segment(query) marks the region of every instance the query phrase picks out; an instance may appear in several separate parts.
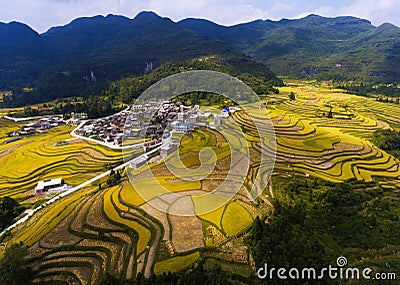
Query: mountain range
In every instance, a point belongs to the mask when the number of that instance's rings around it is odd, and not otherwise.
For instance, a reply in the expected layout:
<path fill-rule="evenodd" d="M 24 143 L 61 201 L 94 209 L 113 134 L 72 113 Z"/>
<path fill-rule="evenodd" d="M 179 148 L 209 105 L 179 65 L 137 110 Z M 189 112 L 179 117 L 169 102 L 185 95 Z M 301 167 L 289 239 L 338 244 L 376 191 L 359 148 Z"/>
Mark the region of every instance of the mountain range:
<path fill-rule="evenodd" d="M 229 27 L 221 26 L 209 21 L 201 19 L 189 19 L 181 20 L 178 24 L 199 34 L 208 36 L 222 40 L 237 49 L 270 67 L 275 72 L 281 75 L 299 76 L 301 74 L 318 74 L 326 78 L 334 78 L 346 80 L 353 78 L 366 80 L 391 81 L 400 79 L 400 71 L 397 67 L 400 63 L 400 28 L 390 24 L 386 23 L 378 27 L 373 26 L 369 21 L 352 17 L 325 18 L 317 15 L 310 15 L 302 19 L 290 20 L 284 19 L 278 22 L 257 20 L 252 22 Z"/>
<path fill-rule="evenodd" d="M 384 83 L 400 81 L 400 71 L 397 67 L 400 63 L 400 28 L 390 24 L 384 24 L 378 27 L 373 26 L 369 21 L 352 17 L 325 18 L 315 15 L 310 15 L 302 19 L 273 21 L 269 20 L 260 20 L 228 27 L 219 25 L 205 19 L 186 19 L 176 23 L 167 18 L 163 18 L 152 12 L 141 12 L 133 19 L 114 15 L 79 18 L 64 26 L 51 28 L 45 33 L 39 34 L 28 26 L 18 22 L 0 23 L 0 89 L 13 90 L 24 87 L 33 87 L 36 101 L 43 101 L 46 94 L 51 93 L 53 98 L 98 94 L 112 82 L 127 76 L 139 75 L 169 61 L 179 61 L 211 55 L 215 55 L 228 59 L 226 62 L 245 62 L 247 67 L 264 65 L 277 74 L 298 77 L 311 75 L 322 79 L 374 81 Z M 274 80 L 274 75 L 265 68 L 265 75 Z M 242 72 L 251 72 L 251 68 Z"/>
<path fill-rule="evenodd" d="M 84 96 L 101 91 L 108 83 L 126 76 L 142 74 L 146 67 L 151 68 L 163 62 L 174 60 L 182 60 L 212 54 L 220 54 L 226 56 L 242 56 L 241 54 L 222 41 L 199 35 L 192 31 L 183 28 L 166 18 L 162 18 L 151 12 L 143 12 L 132 20 L 124 17 L 111 15 L 77 19 L 65 26 L 52 28 L 47 32 L 40 35 L 26 25 L 14 22 L 0 25 L 0 76 L 2 88 L 30 85 L 36 88 L 35 96 L 39 97 L 47 93 L 52 93 L 54 98 L 72 96 Z"/>

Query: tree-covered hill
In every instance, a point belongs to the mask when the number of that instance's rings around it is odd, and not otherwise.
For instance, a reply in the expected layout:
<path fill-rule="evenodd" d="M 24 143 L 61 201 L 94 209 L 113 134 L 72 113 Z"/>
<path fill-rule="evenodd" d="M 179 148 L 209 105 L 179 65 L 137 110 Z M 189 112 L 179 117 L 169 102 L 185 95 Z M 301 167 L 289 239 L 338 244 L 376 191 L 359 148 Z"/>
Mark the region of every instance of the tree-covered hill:
<path fill-rule="evenodd" d="M 352 17 L 327 18 L 316 15 L 310 15 L 302 19 L 290 20 L 284 19 L 276 22 L 268 20 L 264 21 L 260 20 L 244 24 L 227 27 L 222 26 L 200 19 L 188 19 L 180 21 L 179 25 L 192 30 L 200 34 L 220 39 L 248 55 L 264 63 L 278 74 L 298 77 L 311 75 L 318 78 L 344 80 L 355 79 L 374 82 L 387 82 L 400 81 L 400 74 L 397 67 L 400 63 L 399 53 L 400 43 L 400 28 L 389 24 L 384 24 L 378 27 L 373 26 L 369 21 Z"/>
<path fill-rule="evenodd" d="M 237 77 L 252 88 L 257 94 L 262 95 L 279 92 L 274 86 L 282 86 L 283 82 L 279 79 L 267 68 L 263 65 L 255 62 L 248 58 L 238 57 L 210 56 L 180 61 L 173 61 L 167 62 L 152 71 L 141 76 L 127 77 L 112 83 L 103 91 L 102 95 L 106 98 L 112 98 L 113 101 L 122 102 L 131 105 L 140 94 L 153 84 L 160 80 L 176 73 L 193 70 L 209 70 L 221 72 Z"/>
<path fill-rule="evenodd" d="M 8 24 L 0 23 L 0 88 L 10 82 L 17 84 L 24 82 L 30 82 L 40 74 L 42 68 L 48 64 L 48 60 L 43 52 L 44 44 L 42 39 L 39 34 L 26 25 L 16 22 L 12 22 Z"/>
<path fill-rule="evenodd" d="M 13 96 L 6 96 L 3 105 L 10 106 L 27 105 L 59 98 L 76 96 L 87 97 L 92 94 L 98 95 L 113 81 L 129 76 L 140 75 L 153 69 L 168 61 L 180 61 L 210 55 L 216 55 L 234 59 L 239 65 L 241 61 L 253 62 L 256 70 L 260 64 L 254 62 L 222 41 L 201 35 L 181 27 L 169 19 L 160 17 L 153 12 L 142 12 L 132 20 L 124 17 L 110 15 L 106 17 L 100 16 L 78 19 L 65 26 L 51 29 L 43 35 L 36 34 L 31 29 L 29 35 L 34 38 L 35 42 L 32 46 L 38 46 L 39 52 L 23 57 L 25 50 L 16 51 L 22 63 L 18 65 L 16 60 L 11 60 L 14 65 L 13 70 L 2 65 L 3 75 L 1 83 L 2 87 L 13 90 Z M 28 31 L 11 31 L 10 33 L 21 41 L 26 41 L 28 37 Z M 7 45 L 11 53 L 12 48 L 19 42 L 11 40 Z M 6 61 L 6 54 L 1 52 L 0 63 Z M 7 31 L 9 27 L 0 26 L 0 30 Z M 35 49 L 26 47 L 26 50 L 33 53 Z M 22 87 L 32 87 L 27 93 Z M 37 70 L 33 68 L 37 66 L 41 67 Z M 268 75 L 274 76 L 269 70 Z"/>

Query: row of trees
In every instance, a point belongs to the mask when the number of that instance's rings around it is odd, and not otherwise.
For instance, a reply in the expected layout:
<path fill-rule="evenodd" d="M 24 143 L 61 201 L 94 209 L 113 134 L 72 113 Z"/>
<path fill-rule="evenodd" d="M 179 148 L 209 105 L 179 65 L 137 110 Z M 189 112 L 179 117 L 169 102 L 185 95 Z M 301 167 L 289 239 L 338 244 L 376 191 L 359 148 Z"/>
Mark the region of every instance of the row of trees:
<path fill-rule="evenodd" d="M 362 83 L 358 84 L 348 83 L 341 83 L 343 84 L 338 84 L 338 86 L 337 87 L 345 90 L 352 94 L 362 95 L 363 96 L 367 96 L 371 94 L 378 95 L 382 95 L 390 97 L 400 97 L 400 90 L 395 84 L 389 85 L 381 85 L 377 86 L 373 84 L 366 84 Z"/>
<path fill-rule="evenodd" d="M 110 115 L 116 112 L 121 110 L 121 104 L 114 103 L 113 99 L 102 96 L 90 96 L 89 98 L 81 99 L 78 102 L 77 98 L 60 100 L 54 103 L 43 104 L 40 108 L 33 108 L 30 106 L 24 107 L 23 111 L 12 114 L 13 116 L 18 117 L 26 117 L 43 115 L 62 114 L 67 117 L 68 117 L 71 112 L 79 113 L 84 112 L 88 114 L 89 118 L 96 118 Z"/>
<path fill-rule="evenodd" d="M 173 273 L 169 272 L 158 276 L 153 275 L 149 278 L 145 278 L 141 273 L 133 280 L 126 280 L 124 276 L 120 278 L 109 274 L 106 274 L 99 283 L 99 285 L 184 285 L 188 284 L 195 285 L 201 285 L 208 284 L 206 285 L 235 284 L 253 284 L 253 280 L 242 277 L 234 276 L 233 274 L 223 271 L 219 265 L 214 264 L 209 268 L 205 268 L 204 260 L 202 258 L 187 270 L 183 272 Z"/>

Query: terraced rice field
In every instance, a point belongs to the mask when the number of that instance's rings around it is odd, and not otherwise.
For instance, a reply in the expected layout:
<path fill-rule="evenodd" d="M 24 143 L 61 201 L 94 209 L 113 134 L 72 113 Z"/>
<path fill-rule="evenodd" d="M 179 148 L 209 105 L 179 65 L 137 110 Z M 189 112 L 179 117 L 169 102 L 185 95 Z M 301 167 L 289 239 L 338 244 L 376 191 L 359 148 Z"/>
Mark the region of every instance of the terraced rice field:
<path fill-rule="evenodd" d="M 177 272 L 183 269 L 197 260 L 200 256 L 201 255 L 197 252 L 183 256 L 179 256 L 172 258 L 168 260 L 157 263 L 154 269 L 155 274 L 169 273 L 168 272 L 168 271 L 175 272 Z M 170 270 L 172 269 L 173 271 Z"/>
<path fill-rule="evenodd" d="M 131 278 L 141 273 L 149 277 L 153 272 L 159 273 L 184 269 L 200 257 L 199 252 L 187 253 L 206 246 L 216 246 L 238 234 L 250 225 L 254 217 L 236 199 L 242 199 L 243 204 L 249 203 L 247 196 L 243 193 L 221 209 L 203 216 L 181 217 L 158 211 L 147 204 L 145 199 L 139 195 L 127 180 L 120 185 L 101 190 L 95 185 L 59 201 L 43 210 L 23 226 L 12 231 L 11 241 L 21 241 L 30 246 L 31 262 L 39 274 L 36 281 L 59 280 L 66 278 L 71 282 L 82 284 L 95 284 L 105 272 Z M 181 149 L 184 162 L 193 167 L 199 165 L 196 150 L 190 149 L 195 139 L 200 145 L 215 148 L 218 160 L 217 169 L 203 181 L 182 181 L 169 173 L 164 163 L 155 163 L 152 167 L 158 182 L 170 191 L 187 195 L 192 199 L 193 211 L 202 212 L 202 207 L 214 199 L 203 199 L 201 194 L 208 193 L 213 183 L 220 184 L 229 168 L 222 162 L 231 160 L 221 137 L 218 148 L 216 134 L 212 131 L 199 131 L 191 137 L 186 137 Z M 216 227 L 212 245 L 206 241 L 210 234 L 206 227 L 213 218 Z M 49 149 L 45 157 L 58 161 L 56 155 L 52 153 L 53 147 L 42 140 L 38 145 Z M 232 218 L 236 220 L 237 215 L 242 215 L 241 222 L 232 224 Z M 142 182 L 151 193 L 151 186 L 145 178 Z M 247 206 L 256 209 L 254 205 Z M 177 206 L 172 203 L 171 207 Z"/>
<path fill-rule="evenodd" d="M 368 181 L 375 179 L 382 181 L 382 185 L 398 186 L 400 176 L 399 161 L 390 155 L 374 146 L 370 141 L 374 131 L 388 128 L 399 129 L 400 106 L 393 104 L 381 103 L 372 98 L 368 98 L 347 94 L 340 90 L 323 87 L 315 87 L 297 82 L 286 87 L 280 88 L 280 94 L 271 96 L 266 100 L 267 108 L 273 121 L 277 140 L 277 150 L 276 169 L 287 172 L 296 171 L 335 182 L 340 182 L 351 178 Z M 236 120 L 250 127 L 244 113 L 235 114 Z M 297 93 L 297 100 L 289 100 L 289 92 Z M 329 119 L 328 114 L 332 107 L 333 117 Z"/>
<path fill-rule="evenodd" d="M 122 160 L 122 153 L 119 151 L 114 151 L 104 147 L 78 140 L 72 140 L 69 134 L 74 128 L 67 126 L 61 126 L 50 130 L 43 134 L 38 134 L 25 137 L 20 140 L 7 144 L 2 143 L 9 138 L 8 133 L 19 128 L 20 125 L 0 118 L 0 196 L 10 196 L 22 199 L 34 193 L 34 189 L 38 181 L 53 178 L 62 177 L 67 184 L 75 186 L 87 180 L 108 169 L 110 165 L 120 164 Z M 57 146 L 56 142 L 66 141 L 66 144 Z"/>
<path fill-rule="evenodd" d="M 145 265 L 159 242 L 161 227 L 157 221 L 143 212 L 134 210 L 123 204 L 119 199 L 121 190 L 130 185 L 125 183 L 99 192 L 96 187 L 75 194 L 48 207 L 39 215 L 25 225 L 13 231 L 12 236 L 13 241 L 21 241 L 30 246 L 31 263 L 39 273 L 37 280 L 59 280 L 68 276 L 69 282 L 77 282 L 81 284 L 96 284 L 101 276 L 106 272 L 130 278 L 140 272 L 150 272 L 151 268 Z"/>
<path fill-rule="evenodd" d="M 103 189 L 94 184 L 44 209 L 25 224 L 17 228 L 5 242 L 22 241 L 30 246 L 30 262 L 39 273 L 35 282 L 54 280 L 62 280 L 77 284 L 95 284 L 106 272 L 129 279 L 140 273 L 148 277 L 154 273 L 175 272 L 188 267 L 201 257 L 219 261 L 226 266 L 234 262 L 236 268 L 242 267 L 251 273 L 246 248 L 243 244 L 243 238 L 255 217 L 268 215 L 272 211 L 269 197 L 274 196 L 273 184 L 268 184 L 262 195 L 255 202 L 248 199 L 253 179 L 259 172 L 267 172 L 260 164 L 260 151 L 272 152 L 275 148 L 269 137 L 258 137 L 254 124 L 245 112 L 237 112 L 232 117 L 243 127 L 250 153 L 249 170 L 243 185 L 236 194 L 222 205 L 218 206 L 223 197 L 210 192 L 218 187 L 226 177 L 232 160 L 231 151 L 223 136 L 214 130 L 198 130 L 182 139 L 179 153 L 182 163 L 177 163 L 168 156 L 165 160 L 177 168 L 197 169 L 200 165 L 199 151 L 207 146 L 215 152 L 216 161 L 215 168 L 202 181 L 187 181 L 185 175 L 177 178 L 166 166 L 165 161 L 149 165 L 154 178 L 142 176 L 142 168 L 135 170 L 138 175 L 135 185 L 146 190 L 144 195 L 129 183 L 125 177 L 119 185 L 107 188 L 103 180 Z M 375 130 L 387 128 L 400 129 L 400 106 L 378 102 L 373 99 L 346 94 L 341 91 L 297 82 L 281 88 L 279 94 L 269 96 L 265 101 L 274 125 L 276 137 L 276 161 L 273 175 L 279 176 L 279 182 L 295 174 L 322 178 L 336 183 L 351 179 L 367 181 L 376 180 L 385 188 L 400 189 L 399 161 L 392 156 L 373 145 L 370 139 Z M 60 127 L 46 134 L 26 138 L 8 145 L 0 145 L 0 194 L 20 197 L 27 194 L 39 179 L 62 176 L 69 184 L 77 184 L 104 170 L 104 164 L 122 162 L 122 157 L 120 153 L 78 140 L 62 146 L 54 146 L 55 142 L 68 139 L 69 127 Z M 167 209 L 179 208 L 183 202 L 194 215 L 189 217 L 183 217 L 163 212 L 151 206 L 149 200 Z M 179 194 L 187 198 L 181 201 L 171 198 L 170 193 Z M 0 139 L 4 139 L 8 127 L 0 129 Z M 290 101 L 288 96 L 291 91 L 297 94 L 296 100 Z M 241 148 L 245 145 L 238 139 L 235 147 Z M 216 209 L 209 212 L 203 210 L 211 207 Z M 333 118 L 327 117 L 332 108 Z"/>

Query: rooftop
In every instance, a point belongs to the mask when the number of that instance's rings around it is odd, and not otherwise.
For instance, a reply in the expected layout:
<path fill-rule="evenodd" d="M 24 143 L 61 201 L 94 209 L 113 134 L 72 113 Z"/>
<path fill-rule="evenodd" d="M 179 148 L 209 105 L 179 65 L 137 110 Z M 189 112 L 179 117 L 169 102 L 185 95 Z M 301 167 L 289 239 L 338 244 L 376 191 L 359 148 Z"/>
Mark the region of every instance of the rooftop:
<path fill-rule="evenodd" d="M 35 189 L 36 190 L 42 190 L 46 187 L 50 187 L 63 184 L 63 182 L 62 178 L 58 178 L 54 179 L 41 181 L 39 181 Z"/>

